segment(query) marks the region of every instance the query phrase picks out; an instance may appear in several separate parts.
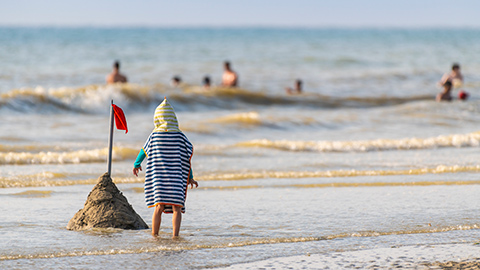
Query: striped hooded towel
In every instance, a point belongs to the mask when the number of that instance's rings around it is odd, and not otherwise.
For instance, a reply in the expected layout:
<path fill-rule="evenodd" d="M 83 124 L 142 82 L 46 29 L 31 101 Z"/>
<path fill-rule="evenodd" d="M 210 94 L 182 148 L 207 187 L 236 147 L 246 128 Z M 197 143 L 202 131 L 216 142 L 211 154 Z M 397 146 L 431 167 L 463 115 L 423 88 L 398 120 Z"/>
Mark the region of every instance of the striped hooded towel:
<path fill-rule="evenodd" d="M 180 130 L 178 126 L 178 122 L 173 108 L 166 99 L 156 108 L 154 118 L 155 128 L 147 140 L 143 148 L 147 158 L 145 185 L 144 187 L 146 204 L 149 208 L 160 204 L 165 205 L 164 213 L 172 213 L 172 205 L 183 207 L 181 212 L 185 212 L 185 203 L 188 179 L 191 178 L 191 158 L 193 154 L 193 146 L 188 139 Z"/>

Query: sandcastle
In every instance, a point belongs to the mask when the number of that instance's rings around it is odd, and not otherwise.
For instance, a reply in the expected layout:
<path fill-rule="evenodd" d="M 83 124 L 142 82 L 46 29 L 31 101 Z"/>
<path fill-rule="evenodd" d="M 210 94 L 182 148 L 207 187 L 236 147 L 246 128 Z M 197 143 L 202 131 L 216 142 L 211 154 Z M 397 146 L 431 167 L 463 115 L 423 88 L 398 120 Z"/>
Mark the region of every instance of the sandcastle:
<path fill-rule="evenodd" d="M 115 228 L 135 230 L 142 229 L 148 229 L 148 225 L 144 221 L 135 211 L 131 205 L 128 202 L 125 196 L 121 193 L 113 182 L 109 174 L 106 173 L 100 177 L 98 182 L 88 196 L 83 209 L 79 210 L 69 222 L 67 226 L 67 230 L 83 230 L 91 228 Z"/>

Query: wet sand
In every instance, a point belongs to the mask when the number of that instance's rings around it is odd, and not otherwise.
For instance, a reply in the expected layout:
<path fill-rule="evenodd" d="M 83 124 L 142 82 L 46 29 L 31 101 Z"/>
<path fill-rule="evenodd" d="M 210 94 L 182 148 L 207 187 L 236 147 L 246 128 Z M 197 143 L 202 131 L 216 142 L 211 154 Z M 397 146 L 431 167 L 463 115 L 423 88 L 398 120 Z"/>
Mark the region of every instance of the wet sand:
<path fill-rule="evenodd" d="M 324 254 L 309 254 L 298 256 L 274 258 L 262 261 L 233 265 L 225 269 L 397 269 L 480 269 L 480 246 L 472 244 L 447 244 L 449 245 L 410 246 L 406 246 L 342 252 L 336 252 Z"/>
<path fill-rule="evenodd" d="M 458 270 L 462 269 L 468 270 L 475 270 L 480 269 L 480 257 L 473 260 L 469 260 L 461 262 L 455 262 L 435 263 L 436 264 L 427 265 L 428 269 L 437 269 Z"/>

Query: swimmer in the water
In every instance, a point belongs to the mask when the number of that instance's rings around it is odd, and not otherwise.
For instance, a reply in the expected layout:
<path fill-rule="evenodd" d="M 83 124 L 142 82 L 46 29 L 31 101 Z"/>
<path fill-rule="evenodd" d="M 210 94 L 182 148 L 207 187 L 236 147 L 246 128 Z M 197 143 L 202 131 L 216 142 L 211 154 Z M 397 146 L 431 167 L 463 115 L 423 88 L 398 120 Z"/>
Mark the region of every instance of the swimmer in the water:
<path fill-rule="evenodd" d="M 295 82 L 295 88 L 293 88 L 287 87 L 286 90 L 287 94 L 300 94 L 302 91 L 302 84 L 303 84 L 302 80 L 298 79 Z"/>
<path fill-rule="evenodd" d="M 180 85 L 182 82 L 181 77 L 177 75 L 173 77 L 171 81 L 171 84 L 174 88 L 175 87 L 181 86 Z"/>
<path fill-rule="evenodd" d="M 205 90 L 209 90 L 211 86 L 211 80 L 209 76 L 205 76 L 203 79 L 202 84 L 203 82 L 203 86 Z"/>
<path fill-rule="evenodd" d="M 113 70 L 106 78 L 106 80 L 107 84 L 120 83 L 126 83 L 127 81 L 127 80 L 126 76 L 125 76 L 119 72 L 120 66 L 120 62 L 116 60 L 113 66 Z"/>
<path fill-rule="evenodd" d="M 453 87 L 461 87 L 462 84 L 464 79 L 462 74 L 461 73 L 460 69 L 460 65 L 456 63 L 455 62 L 452 66 L 452 71 L 448 73 L 445 73 L 440 81 L 440 85 L 444 86 L 445 82 L 449 81 L 451 82 Z"/>
<path fill-rule="evenodd" d="M 238 85 L 238 76 L 231 68 L 230 62 L 226 61 L 224 63 L 224 72 L 222 78 L 222 86 L 227 87 L 237 87 Z"/>

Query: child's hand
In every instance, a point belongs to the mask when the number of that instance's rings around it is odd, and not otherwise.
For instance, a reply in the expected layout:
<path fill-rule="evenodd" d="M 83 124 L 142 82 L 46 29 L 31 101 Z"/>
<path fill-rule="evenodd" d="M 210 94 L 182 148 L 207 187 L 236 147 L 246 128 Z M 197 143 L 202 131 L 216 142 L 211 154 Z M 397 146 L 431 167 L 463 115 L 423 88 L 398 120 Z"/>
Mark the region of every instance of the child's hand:
<path fill-rule="evenodd" d="M 142 167 L 140 165 L 138 168 L 134 168 L 133 170 L 133 174 L 138 177 L 138 172 L 141 171 L 142 171 Z"/>
<path fill-rule="evenodd" d="M 189 183 L 191 186 L 192 189 L 193 187 L 194 184 L 196 188 L 197 186 L 198 188 L 198 182 L 192 179 L 191 178 Z"/>

